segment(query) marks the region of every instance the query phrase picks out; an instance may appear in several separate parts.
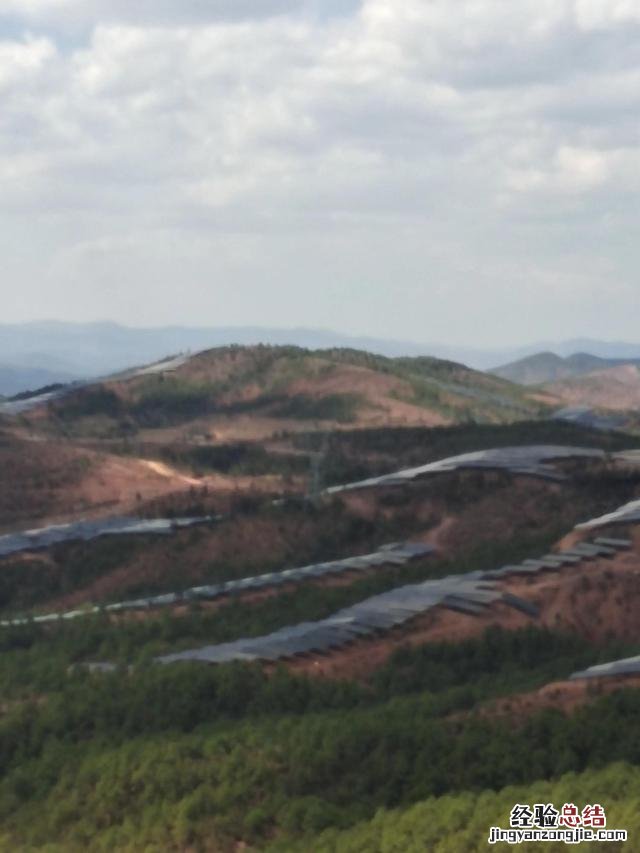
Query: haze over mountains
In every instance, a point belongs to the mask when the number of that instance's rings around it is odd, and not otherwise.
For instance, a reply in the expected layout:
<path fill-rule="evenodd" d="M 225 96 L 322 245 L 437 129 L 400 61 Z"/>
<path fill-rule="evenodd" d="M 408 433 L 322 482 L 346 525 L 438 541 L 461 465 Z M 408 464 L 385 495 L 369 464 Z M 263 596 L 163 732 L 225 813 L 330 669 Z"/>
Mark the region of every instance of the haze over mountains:
<path fill-rule="evenodd" d="M 313 328 L 227 327 L 174 327 L 132 328 L 109 322 L 79 324 L 48 321 L 23 324 L 0 324 L 0 395 L 6 396 L 52 383 L 101 375 L 158 359 L 172 353 L 189 350 L 193 351 L 231 344 L 289 344 L 311 348 L 350 347 L 391 357 L 427 355 L 448 359 L 482 370 L 504 366 L 494 371 L 496 375 L 525 384 L 544 382 L 613 365 L 598 361 L 615 359 L 617 364 L 640 358 L 640 344 L 582 339 L 568 341 L 535 343 L 526 346 L 488 350 L 461 346 L 356 336 L 345 333 Z M 508 363 L 525 358 L 523 366 Z M 575 353 L 589 353 L 588 357 L 571 355 Z M 567 356 L 571 356 L 566 366 L 561 360 Z M 527 360 L 534 355 L 532 364 Z"/>
<path fill-rule="evenodd" d="M 50 370 L 40 367 L 19 366 L 0 364 L 0 396 L 12 396 L 28 389 L 40 388 L 54 383 L 69 382 L 78 377 L 63 370 Z"/>
<path fill-rule="evenodd" d="M 554 382 L 627 365 L 640 365 L 640 358 L 604 358 L 588 352 L 577 352 L 564 358 L 553 352 L 540 352 L 494 369 L 489 371 L 494 375 L 512 382 L 525 385 L 536 385 Z"/>
<path fill-rule="evenodd" d="M 640 407 L 640 367 L 636 364 L 626 363 L 617 366 L 555 381 L 541 386 L 547 391 L 558 397 L 569 406 L 586 406 L 592 408 L 625 411 L 637 411 Z"/>

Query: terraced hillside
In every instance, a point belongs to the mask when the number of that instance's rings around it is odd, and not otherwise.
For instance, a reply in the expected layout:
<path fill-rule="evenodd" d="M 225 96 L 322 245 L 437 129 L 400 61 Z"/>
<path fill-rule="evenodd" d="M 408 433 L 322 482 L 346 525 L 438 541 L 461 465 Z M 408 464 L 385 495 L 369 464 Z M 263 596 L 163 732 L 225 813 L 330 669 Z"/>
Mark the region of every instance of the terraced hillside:
<path fill-rule="evenodd" d="M 139 506 L 146 518 L 198 516 L 212 519 L 197 530 L 175 531 L 170 540 L 118 537 L 113 534 L 124 525 L 118 517 L 109 524 L 110 539 L 91 538 L 83 531 L 100 530 L 100 521 L 77 525 L 78 534 L 74 543 L 74 525 L 52 531 L 51 542 L 60 542 L 44 553 L 32 536 L 3 537 L 8 541 L 3 576 L 5 610 L 31 603 L 51 610 L 118 601 L 128 597 L 174 593 L 190 584 L 207 584 L 239 579 L 255 573 L 294 568 L 309 560 L 326 561 L 367 552 L 395 539 L 413 539 L 435 544 L 443 555 L 459 554 L 461 540 L 498 546 L 530 530 L 555 532 L 561 524 L 569 525 L 609 507 L 612 499 L 633 497 L 634 479 L 624 472 L 623 458 L 597 449 L 579 450 L 542 446 L 535 449 L 528 463 L 517 448 L 453 457 L 446 461 L 341 487 L 329 486 L 313 503 L 292 494 L 274 503 L 273 493 L 204 491 L 191 488 L 181 496 L 173 493 Z M 535 468 L 533 458 L 552 457 Z M 556 458 L 564 453 L 570 454 L 566 460 Z M 40 539 L 47 541 L 46 528 Z"/>
<path fill-rule="evenodd" d="M 325 354 L 256 349 L 217 351 L 185 360 L 165 374 L 161 370 L 79 389 L 5 420 L 3 439 L 8 479 L 25 494 L 25 506 L 6 498 L 1 510 L 0 579 L 0 850 L 292 851 L 386 849 L 381 832 L 390 831 L 393 844 L 410 837 L 416 850 L 458 847 L 461 819 L 479 833 L 466 847 L 485 846 L 490 812 L 479 813 L 475 793 L 490 787 L 492 816 L 513 796 L 508 785 L 577 799 L 580 780 L 587 786 L 640 766 L 640 756 L 626 736 L 640 714 L 636 673 L 580 679 L 593 666 L 635 659 L 640 651 L 640 509 L 638 438 L 540 419 L 527 420 L 506 407 L 501 390 L 455 364 L 410 361 L 410 370 L 462 410 L 482 386 L 482 405 L 502 399 L 487 420 L 517 417 L 514 423 L 378 425 L 368 417 L 397 403 L 407 364 L 350 353 Z M 284 400 L 328 400 L 346 378 L 363 378 L 352 421 L 278 414 Z M 128 472 L 114 505 L 101 508 L 86 490 L 116 464 Z M 597 794 L 614 816 L 628 804 L 614 786 Z M 184 388 L 208 389 L 205 414 L 185 401 Z M 143 490 L 142 470 L 167 482 Z M 377 398 L 370 389 L 371 373 L 388 383 Z M 24 533 L 27 510 L 44 531 Z M 443 808 L 440 825 L 424 828 L 436 808 Z M 433 413 L 413 392 L 412 411 Z M 46 527 L 57 510 L 67 526 Z M 103 491 L 114 499 L 113 481 Z"/>

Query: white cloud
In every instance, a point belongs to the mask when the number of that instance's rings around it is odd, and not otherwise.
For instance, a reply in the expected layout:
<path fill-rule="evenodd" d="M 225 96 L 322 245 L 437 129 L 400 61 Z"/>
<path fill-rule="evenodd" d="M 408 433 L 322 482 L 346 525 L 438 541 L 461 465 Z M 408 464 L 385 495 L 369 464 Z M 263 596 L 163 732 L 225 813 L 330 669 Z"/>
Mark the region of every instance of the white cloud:
<path fill-rule="evenodd" d="M 23 86 L 43 72 L 46 67 L 55 57 L 56 51 L 53 43 L 48 38 L 30 38 L 24 42 L 0 41 L 0 91 L 16 84 Z"/>
<path fill-rule="evenodd" d="M 108 313 L 110 275 L 126 293 L 128 310 L 113 296 L 114 313 L 139 322 L 147 317 L 149 287 L 168 295 L 157 303 L 153 320 L 172 319 L 170 277 L 186 270 L 181 320 L 201 321 L 209 297 L 218 312 L 233 303 L 212 293 L 230 287 L 250 322 L 312 324 L 310 304 L 327 325 L 427 339 L 442 333 L 462 302 L 469 311 L 501 313 L 506 288 L 520 287 L 541 337 L 546 337 L 547 299 L 558 291 L 594 302 L 594 282 L 616 279 L 625 295 L 637 260 L 631 250 L 620 251 L 613 234 L 633 233 L 640 222 L 629 195 L 640 186 L 636 153 L 640 69 L 633 40 L 636 3 L 570 0 L 462 0 L 454 5 L 444 0 L 367 0 L 361 5 L 335 0 L 332 11 L 351 9 L 351 15 L 319 17 L 311 2 L 237 3 L 201 3 L 138 3 L 66 0 L 6 0 L 2 13 L 20 22 L 25 37 L 0 40 L 0 173 L 4 193 L 0 222 L 8 233 L 26 233 L 43 275 L 33 277 L 33 262 L 23 268 L 33 305 L 60 304 L 60 311 Z M 503 324 L 495 320 L 458 329 L 458 335 L 503 335 Z M 390 316 L 388 287 L 411 296 L 411 304 L 396 303 L 397 317 Z M 270 282 L 269 301 L 257 300 L 258 279 Z M 6 247 L 12 270 L 20 270 L 15 242 Z M 82 34 L 71 47 L 59 34 L 71 30 Z M 336 295 L 338 284 L 350 292 L 341 308 Z M 320 286 L 323 270 L 332 276 L 332 288 Z M 621 323 L 630 322 L 620 295 Z M 316 288 L 312 302 L 303 294 L 306 286 Z"/>
<path fill-rule="evenodd" d="M 137 26 L 171 26 L 208 24 L 213 22 L 264 19 L 298 13 L 317 14 L 320 7 L 326 7 L 326 14 L 338 14 L 357 5 L 357 0 L 324 0 L 320 3 L 313 0 L 179 0 L 134 0 L 29 0 L 4 0 L 0 9 L 0 16 L 9 17 L 32 26 L 45 26 L 59 32 L 77 34 L 91 29 L 97 21 L 108 24 L 125 23 Z"/>
<path fill-rule="evenodd" d="M 576 0 L 575 5 L 576 18 L 580 27 L 587 29 L 599 29 L 611 27 L 627 23 L 640 23 L 640 7 L 636 0 Z"/>

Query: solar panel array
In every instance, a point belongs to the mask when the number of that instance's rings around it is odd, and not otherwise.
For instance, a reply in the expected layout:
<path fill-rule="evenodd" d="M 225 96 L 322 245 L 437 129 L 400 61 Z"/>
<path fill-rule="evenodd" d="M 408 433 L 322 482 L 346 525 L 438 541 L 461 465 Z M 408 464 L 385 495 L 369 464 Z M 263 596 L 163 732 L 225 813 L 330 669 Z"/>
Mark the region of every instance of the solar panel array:
<path fill-rule="evenodd" d="M 457 383 L 440 381 L 430 377 L 430 383 L 441 390 L 482 402 L 499 406 L 512 411 L 517 411 L 525 415 L 531 414 L 531 408 L 523 405 L 514 398 L 493 392 L 489 392 L 484 389 L 474 388 Z"/>
<path fill-rule="evenodd" d="M 590 667 L 584 670 L 573 673 L 570 677 L 571 680 L 576 680 L 615 676 L 625 675 L 640 674 L 640 656 L 637 656 Z"/>
<path fill-rule="evenodd" d="M 274 661 L 311 653 L 320 654 L 343 648 L 358 639 L 387 631 L 437 606 L 472 615 L 480 613 L 488 606 L 499 600 L 534 617 L 538 615 L 536 604 L 497 589 L 490 579 L 520 573 L 523 569 L 527 573 L 557 568 L 587 559 L 606 556 L 631 547 L 630 540 L 602 537 L 591 543 L 584 543 L 570 551 L 551 554 L 537 561 L 531 560 L 516 566 L 508 566 L 494 572 L 476 572 L 405 586 L 371 598 L 317 622 L 308 622 L 281 629 L 265 636 L 234 641 L 162 656 L 155 659 L 159 663 L 199 662 L 209 664 L 218 664 L 235 661 Z M 574 672 L 570 677 L 574 680 L 635 674 L 640 674 L 640 655 Z M 116 670 L 116 665 L 108 662 L 97 662 L 84 665 L 92 672 L 107 672 Z"/>
<path fill-rule="evenodd" d="M 378 551 L 364 555 L 219 583 L 189 588 L 185 590 L 66 612 L 48 614 L 31 618 L 18 618 L 0 621 L 0 627 L 15 627 L 33 622 L 37 624 L 68 620 L 102 612 L 117 612 L 147 609 L 205 600 L 211 601 L 230 595 L 276 587 L 286 584 L 353 571 L 362 571 L 386 565 L 404 565 L 410 560 L 431 555 L 435 550 L 430 544 L 402 542 L 382 546 Z M 534 575 L 544 571 L 558 571 L 563 567 L 580 563 L 587 560 L 614 556 L 617 551 L 630 548 L 632 543 L 625 539 L 599 538 L 590 543 L 580 543 L 570 549 L 546 555 L 538 559 L 526 559 L 519 564 L 507 565 L 494 570 L 453 577 L 456 583 L 463 580 L 489 582 L 515 575 Z M 465 604 L 455 597 L 445 605 L 469 613 L 480 612 L 471 601 Z M 518 607 L 536 616 L 536 607 L 518 598 Z M 508 594 L 501 594 L 502 600 L 508 600 Z"/>
<path fill-rule="evenodd" d="M 182 594 L 185 599 L 212 599 L 231 593 L 265 588 L 352 571 L 363 571 L 376 567 L 393 564 L 402 565 L 415 558 L 430 555 L 435 551 L 433 546 L 421 543 L 405 542 L 384 546 L 376 552 L 340 560 L 307 565 L 303 567 L 229 581 L 223 583 L 189 588 Z"/>
<path fill-rule="evenodd" d="M 570 549 L 486 572 L 478 572 L 402 587 L 360 603 L 319 622 L 290 626 L 263 637 L 241 640 L 160 657 L 160 663 L 188 660 L 219 662 L 234 660 L 275 660 L 311 651 L 322 652 L 343 646 L 357 637 L 389 629 L 439 605 L 470 614 L 480 613 L 488 605 L 498 600 L 535 616 L 538 610 L 532 603 L 496 589 L 492 582 L 511 575 L 552 571 L 589 559 L 613 556 L 618 549 L 630 547 L 629 540 L 599 538 L 592 543 L 581 543 Z M 209 600 L 247 590 L 258 590 L 300 580 L 392 563 L 400 565 L 411 559 L 432 553 L 433 547 L 418 543 L 396 543 L 371 554 L 215 584 L 93 608 L 35 617 L 34 622 L 66 620 L 96 612 L 141 609 L 170 605 L 186 601 Z M 538 445 L 494 449 L 464 454 L 395 473 L 327 489 L 327 493 L 378 486 L 405 484 L 421 476 L 466 469 L 502 470 L 552 479 L 563 479 L 563 475 L 545 463 L 572 458 L 605 459 L 604 451 L 569 446 Z M 90 539 L 106 534 L 170 533 L 173 529 L 214 520 L 208 517 L 191 519 L 158 519 L 149 521 L 132 518 L 118 518 L 61 525 L 0 537 L 0 557 L 73 539 Z M 637 512 L 640 521 L 640 500 L 617 511 Z M 0 621 L 0 626 L 27 624 L 31 619 Z M 595 520 L 581 527 L 597 526 Z M 628 461 L 629 454 L 616 454 Z M 170 369 L 165 363 L 156 370 Z M 143 370 L 151 373 L 155 366 Z"/>
<path fill-rule="evenodd" d="M 630 540 L 607 538 L 596 538 L 592 543 L 587 542 L 579 543 L 569 549 L 551 553 L 537 559 L 526 559 L 519 564 L 509 565 L 485 573 L 484 577 L 491 580 L 495 580 L 514 575 L 534 575 L 544 571 L 558 571 L 564 567 L 577 564 L 587 560 L 606 558 L 615 556 L 618 551 L 630 548 L 632 544 Z"/>
<path fill-rule="evenodd" d="M 349 484 L 330 487 L 325 491 L 330 494 L 349 490 L 380 486 L 407 484 L 419 477 L 460 470 L 504 470 L 514 474 L 524 474 L 554 480 L 566 479 L 561 473 L 544 463 L 575 458 L 604 459 L 606 454 L 601 450 L 568 446 L 544 445 L 531 445 L 514 447 L 498 448 L 468 453 L 443 459 L 421 466 L 367 479 Z"/>
<path fill-rule="evenodd" d="M 614 524 L 634 524 L 640 522 L 640 500 L 634 500 L 624 505 L 616 510 L 586 522 L 576 525 L 576 529 L 587 530 Z"/>
<path fill-rule="evenodd" d="M 0 415 L 15 416 L 26 413 L 37 407 L 61 398 L 79 388 L 84 387 L 86 383 L 74 383 L 73 385 L 65 387 L 24 399 L 0 402 Z"/>
<path fill-rule="evenodd" d="M 63 542 L 79 540 L 87 541 L 106 535 L 121 535 L 144 534 L 167 535 L 178 529 L 206 523 L 217 519 L 213 516 L 174 518 L 144 519 L 123 516 L 103 519 L 81 521 L 35 529 L 0 536 L 0 558 L 23 552 L 44 549 Z"/>
<path fill-rule="evenodd" d="M 500 600 L 531 613 L 532 604 L 514 596 L 506 596 L 492 584 L 484 580 L 481 571 L 401 587 L 368 599 L 358 604 L 340 611 L 327 619 L 286 627 L 265 636 L 212 645 L 158 657 L 156 661 L 163 664 L 191 661 L 209 663 L 222 663 L 234 661 L 274 661 L 312 652 L 321 653 L 344 647 L 358 638 L 386 631 L 438 606 L 471 614 L 480 613 L 490 604 Z"/>
<path fill-rule="evenodd" d="M 242 660 L 277 660 L 311 652 L 322 653 L 343 647 L 360 637 L 388 630 L 438 606 L 472 615 L 480 614 L 488 605 L 500 601 L 534 617 L 538 616 L 538 608 L 533 602 L 497 589 L 493 581 L 515 574 L 533 574 L 548 570 L 554 571 L 585 560 L 613 556 L 619 550 L 631 547 L 629 540 L 601 539 L 590 543 L 581 543 L 570 550 L 548 555 L 538 560 L 526 560 L 522 563 L 484 572 L 479 571 L 401 587 L 371 598 L 318 622 L 309 622 L 283 628 L 269 635 L 208 646 L 159 657 L 156 661 L 164 664 L 189 661 L 219 663 Z"/>
<path fill-rule="evenodd" d="M 466 469 L 496 469 L 554 479 L 564 479 L 562 475 L 544 463 L 555 460 L 581 457 L 602 459 L 605 455 L 603 451 L 585 448 L 544 445 L 493 449 L 464 454 L 389 474 L 327 489 L 328 494 L 369 487 L 406 484 L 421 476 Z M 106 534 L 167 533 L 177 527 L 209 521 L 211 517 L 199 519 L 161 519 L 149 521 L 126 517 L 90 521 L 82 521 L 0 536 L 0 558 L 23 551 L 46 548 L 63 541 L 92 539 Z M 617 515 L 625 515 L 624 520 L 640 520 L 640 500 L 627 505 L 615 513 L 578 526 L 581 527 L 597 526 L 617 519 Z M 187 356 L 143 368 L 135 373 L 174 369 L 186 360 Z M 616 455 L 627 461 L 640 461 L 631 451 Z"/>
<path fill-rule="evenodd" d="M 110 604 L 103 607 L 96 606 L 79 610 L 37 616 L 32 619 L 22 618 L 0 621 L 0 627 L 25 625 L 32 621 L 37 624 L 72 619 L 100 612 L 115 612 L 146 609 L 202 600 L 213 600 L 230 595 L 281 586 L 288 583 L 297 582 L 354 571 L 363 571 L 387 565 L 403 565 L 412 560 L 433 554 L 435 550 L 433 546 L 421 543 L 402 542 L 386 545 L 372 553 L 340 560 L 321 563 L 209 585 L 194 587 L 185 590 Z"/>

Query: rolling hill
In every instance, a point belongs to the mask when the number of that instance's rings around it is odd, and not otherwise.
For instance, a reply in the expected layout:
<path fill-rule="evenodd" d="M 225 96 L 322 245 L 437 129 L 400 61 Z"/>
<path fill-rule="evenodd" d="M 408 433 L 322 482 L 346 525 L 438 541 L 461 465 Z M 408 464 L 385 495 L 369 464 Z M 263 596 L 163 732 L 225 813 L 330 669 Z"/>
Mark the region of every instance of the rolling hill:
<path fill-rule="evenodd" d="M 630 364 L 640 365 L 640 358 L 604 358 L 584 352 L 578 352 L 565 357 L 560 356 L 552 352 L 541 352 L 491 370 L 491 374 L 525 386 L 545 384 L 583 375 L 597 371 L 601 371 Z"/>
<path fill-rule="evenodd" d="M 639 652 L 640 561 L 638 436 L 554 421 L 539 400 L 560 401 L 559 392 L 526 388 L 450 361 L 421 357 L 389 358 L 351 349 L 308 350 L 287 346 L 234 346 L 175 357 L 90 383 L 77 383 L 0 406 L 0 684 L 0 850 L 114 850 L 213 851 L 376 850 L 408 842 L 416 849 L 484 849 L 490 821 L 507 815 L 514 796 L 576 799 L 591 784 L 614 821 L 636 794 L 613 795 L 640 763 L 640 749 L 630 737 L 640 713 L 638 680 L 576 684 L 574 677 L 602 663 L 625 660 Z M 460 821 L 472 821 L 476 848 L 463 839 Z M 631 383 L 631 367 L 616 368 L 619 383 Z"/>
<path fill-rule="evenodd" d="M 621 411 L 640 410 L 640 367 L 635 364 L 624 364 L 573 377 L 565 378 L 545 384 L 542 389 L 561 400 L 567 405 L 578 406 L 588 406 L 594 408 Z"/>
<path fill-rule="evenodd" d="M 222 347 L 93 384 L 72 387 L 45 406 L 36 406 L 24 415 L 34 425 L 69 435 L 116 437 L 139 434 L 167 437 L 167 430 L 227 440 L 264 438 L 286 430 L 298 431 L 316 423 L 328 429 L 348 426 L 421 425 L 431 426 L 473 421 L 496 423 L 536 418 L 545 410 L 543 405 L 525 390 L 505 380 L 478 372 L 459 364 L 427 357 L 409 358 L 388 358 L 350 349 L 306 350 L 295 347 L 258 346 L 252 347 Z"/>

